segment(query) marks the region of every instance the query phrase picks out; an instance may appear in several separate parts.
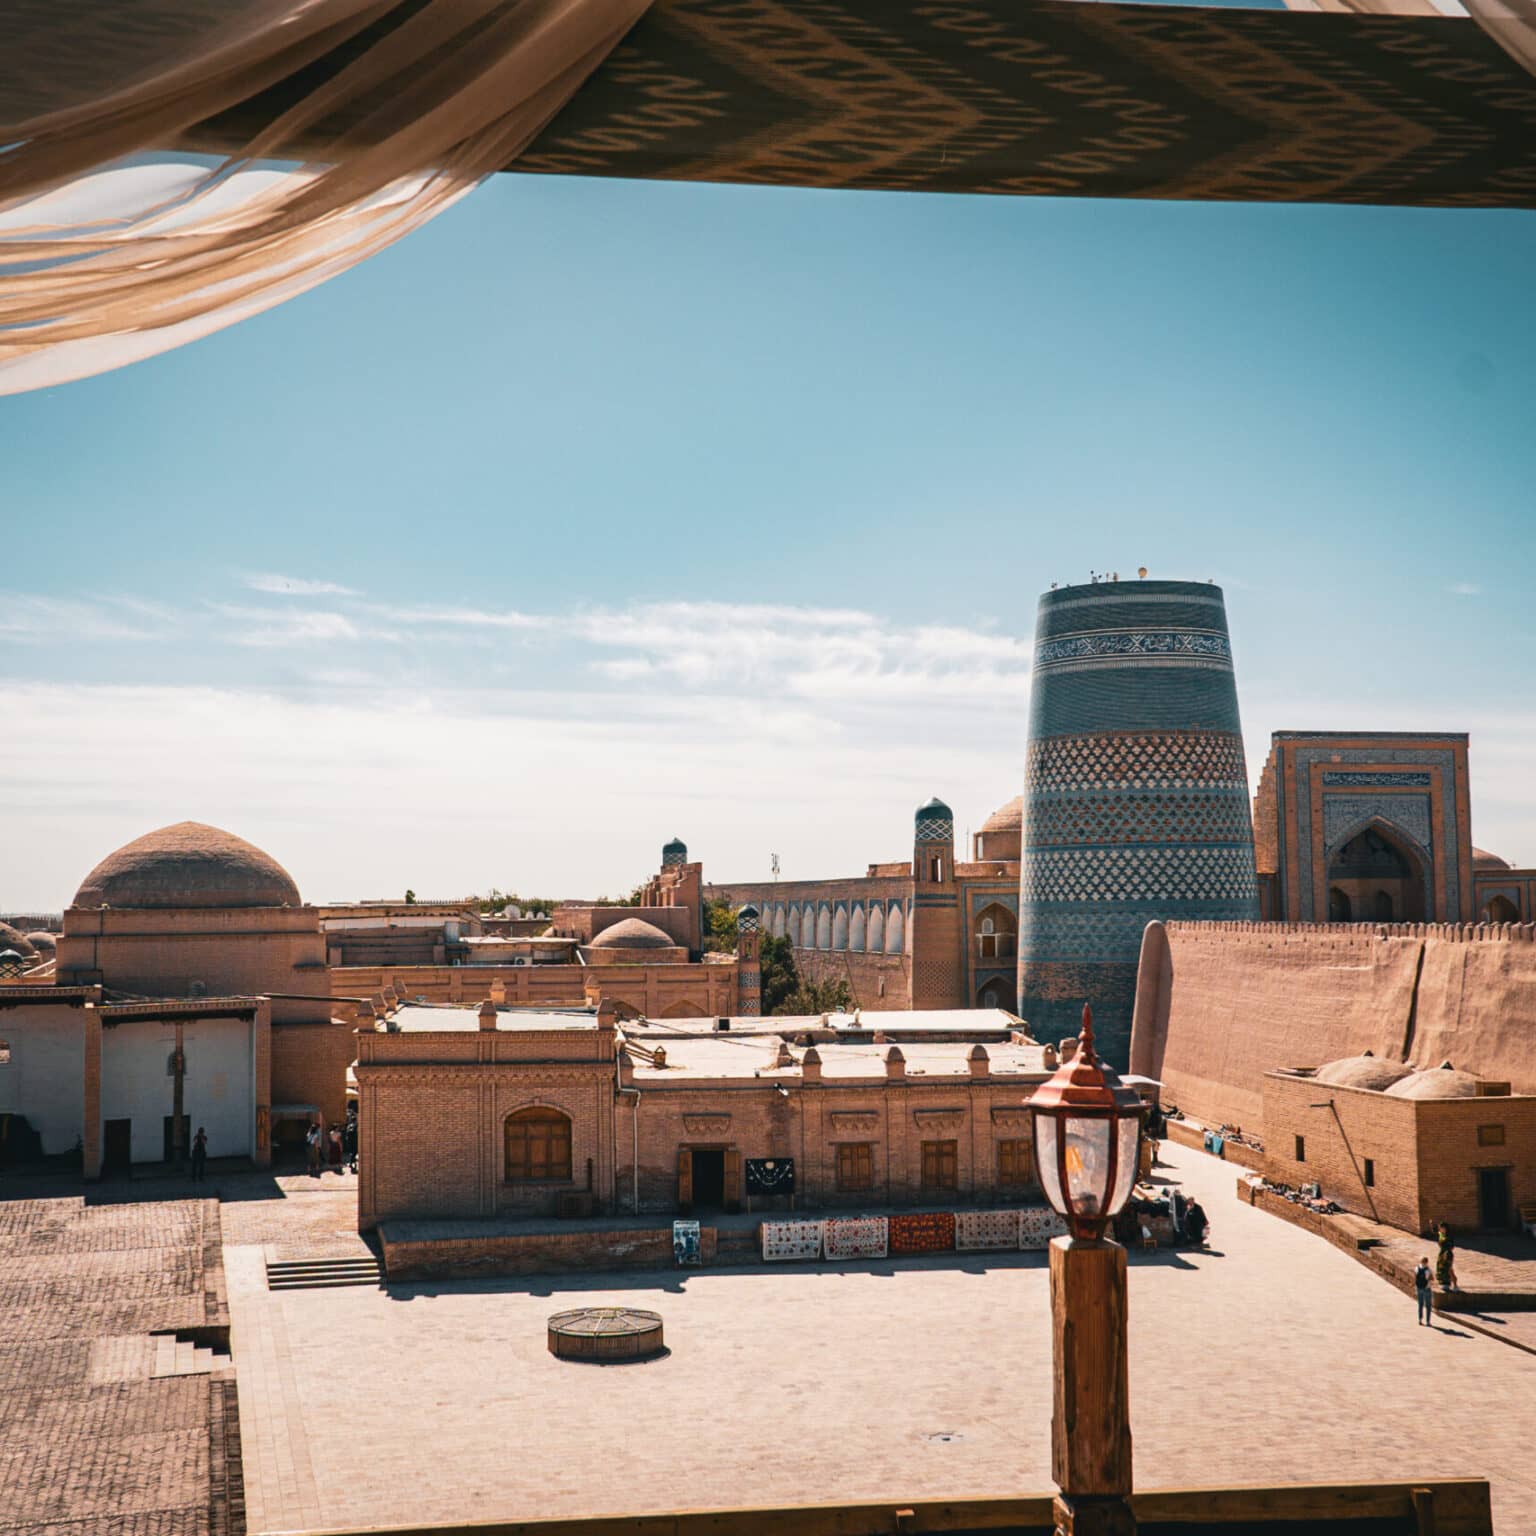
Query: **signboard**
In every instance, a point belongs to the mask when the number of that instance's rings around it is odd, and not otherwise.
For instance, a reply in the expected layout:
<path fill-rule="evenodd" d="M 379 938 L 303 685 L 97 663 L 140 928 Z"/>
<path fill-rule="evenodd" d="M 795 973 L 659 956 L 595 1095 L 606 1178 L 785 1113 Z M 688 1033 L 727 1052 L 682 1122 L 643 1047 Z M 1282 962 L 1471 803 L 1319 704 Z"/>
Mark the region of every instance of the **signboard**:
<path fill-rule="evenodd" d="M 673 1243 L 675 1263 L 679 1266 L 699 1266 L 701 1262 L 701 1245 L 700 1224 L 699 1220 L 676 1220 L 673 1224 Z"/>
<path fill-rule="evenodd" d="M 793 1195 L 795 1191 L 795 1168 L 793 1158 L 749 1159 L 745 1160 L 745 1190 L 748 1195 Z"/>

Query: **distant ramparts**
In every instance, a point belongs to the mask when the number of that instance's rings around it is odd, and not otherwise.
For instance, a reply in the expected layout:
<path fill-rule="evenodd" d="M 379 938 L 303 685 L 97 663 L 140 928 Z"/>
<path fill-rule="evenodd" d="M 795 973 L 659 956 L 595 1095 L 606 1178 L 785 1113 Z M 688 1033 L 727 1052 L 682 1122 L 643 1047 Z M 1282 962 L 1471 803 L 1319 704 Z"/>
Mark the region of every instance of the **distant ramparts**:
<path fill-rule="evenodd" d="M 1333 925 L 1253 922 L 1151 922 L 1142 943 L 1132 1034 L 1131 1069 L 1163 1080 L 1163 1099 L 1205 1122 L 1260 1128 L 1262 1074 L 1279 1068 L 1316 1065 L 1366 1051 L 1426 1068 L 1446 1060 L 1490 1079 L 1509 1082 L 1514 1093 L 1536 1093 L 1536 925 L 1412 924 Z"/>

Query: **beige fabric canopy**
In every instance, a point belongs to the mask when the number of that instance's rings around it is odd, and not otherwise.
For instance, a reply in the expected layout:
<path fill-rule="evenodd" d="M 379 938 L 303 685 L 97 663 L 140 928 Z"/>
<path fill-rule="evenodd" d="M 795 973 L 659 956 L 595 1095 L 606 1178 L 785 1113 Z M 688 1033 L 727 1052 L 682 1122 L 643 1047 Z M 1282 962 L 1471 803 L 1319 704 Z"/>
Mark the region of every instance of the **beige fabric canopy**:
<path fill-rule="evenodd" d="M 137 0 L 0 0 L 0 275 L 0 393 L 62 382 L 158 352 L 260 311 L 347 269 L 438 213 L 523 150 L 643 13 L 648 0 L 420 0 Z M 334 74 L 321 71 L 300 100 L 216 163 L 143 157 L 280 80 L 292 80 L 344 42 L 352 43 L 351 61 Z"/>
<path fill-rule="evenodd" d="M 380 250 L 522 155 L 648 9 L 643 0 L 0 0 L 0 393 L 64 382 L 166 350 L 303 292 Z M 594 174 L 667 174 L 667 163 L 704 167 L 687 173 L 731 180 L 705 154 L 731 118 L 735 179 L 913 187 L 959 162 L 971 180 L 950 190 L 1476 203 L 1530 186 L 1526 91 L 1488 88 L 1456 117 L 1432 93 L 1498 73 L 1450 38 L 1469 22 L 1428 18 L 1405 40 L 1393 19 L 1304 18 L 1146 6 L 1064 6 L 1044 0 L 977 0 L 999 12 L 983 34 L 1021 28 L 1018 53 L 992 59 L 967 33 L 940 28 L 921 0 L 662 1 L 637 34 L 662 52 L 625 49 L 597 83 L 620 98 L 600 121 L 573 104 L 563 149 L 531 167 Z M 1235 59 L 1262 74 L 1278 59 L 1303 80 L 1310 59 L 1343 127 L 1300 136 L 1281 105 L 1254 97 Z M 1465 0 L 1473 19 L 1528 71 L 1536 75 L 1536 0 Z M 1091 103 L 1061 97 L 1027 62 L 1068 47 L 1075 67 L 1107 71 Z M 1445 13 L 1457 0 L 1289 0 L 1295 6 Z M 1120 108 L 1172 125 L 1144 169 L 1135 122 L 1106 145 Z M 1178 169 L 1199 154 L 1227 157 L 1236 169 L 1216 193 Z M 1488 163 L 1418 194 L 1411 178 L 1476 152 Z M 1101 183 L 1063 166 L 1119 166 Z M 881 80 L 878 110 L 866 102 L 868 79 Z M 174 154 L 191 143 L 221 155 Z"/>

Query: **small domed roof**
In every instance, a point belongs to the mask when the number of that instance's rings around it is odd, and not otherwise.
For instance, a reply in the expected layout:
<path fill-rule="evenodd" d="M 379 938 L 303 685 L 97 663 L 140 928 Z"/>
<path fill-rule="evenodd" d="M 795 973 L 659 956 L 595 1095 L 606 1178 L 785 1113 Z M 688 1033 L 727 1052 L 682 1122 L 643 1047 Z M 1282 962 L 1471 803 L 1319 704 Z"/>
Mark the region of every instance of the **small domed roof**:
<path fill-rule="evenodd" d="M 53 954 L 56 950 L 57 944 L 56 935 L 48 931 L 35 931 L 24 936 L 26 941 L 40 954 Z"/>
<path fill-rule="evenodd" d="M 674 837 L 663 845 L 663 854 L 687 854 L 686 844 L 679 838 Z"/>
<path fill-rule="evenodd" d="M 0 948 L 12 950 L 19 958 L 30 958 L 36 954 L 35 946 L 16 929 L 0 921 Z"/>
<path fill-rule="evenodd" d="M 915 814 L 915 819 L 919 821 L 942 819 L 952 819 L 953 815 L 951 808 L 935 795 L 927 802 L 918 808 Z"/>
<path fill-rule="evenodd" d="M 1456 1099 L 1477 1097 L 1482 1079 L 1474 1074 L 1454 1068 L 1448 1060 L 1438 1067 L 1415 1072 L 1385 1090 L 1388 1095 L 1413 1099 Z"/>
<path fill-rule="evenodd" d="M 677 947 L 672 937 L 652 924 L 636 918 L 626 918 L 602 930 L 591 942 L 591 948 L 668 948 Z"/>
<path fill-rule="evenodd" d="M 1378 1057 L 1368 1051 L 1360 1055 L 1339 1059 L 1318 1068 L 1314 1081 L 1376 1091 L 1385 1091 L 1394 1084 L 1413 1074 L 1414 1069 L 1407 1064 Z"/>
<path fill-rule="evenodd" d="M 1513 867 L 1508 861 L 1493 853 L 1474 847 L 1472 851 L 1471 861 L 1473 869 L 1493 870 L 1504 869 L 1509 869 Z"/>
<path fill-rule="evenodd" d="M 980 830 L 983 834 L 1016 831 L 1022 828 L 1023 796 L 1018 796 L 997 809 L 986 819 Z"/>
<path fill-rule="evenodd" d="M 170 908 L 241 908 L 303 905 L 297 887 L 286 871 L 265 852 L 231 833 L 200 823 L 188 821 L 159 829 L 130 842 L 100 862 L 85 878 L 72 903 L 75 907 Z"/>

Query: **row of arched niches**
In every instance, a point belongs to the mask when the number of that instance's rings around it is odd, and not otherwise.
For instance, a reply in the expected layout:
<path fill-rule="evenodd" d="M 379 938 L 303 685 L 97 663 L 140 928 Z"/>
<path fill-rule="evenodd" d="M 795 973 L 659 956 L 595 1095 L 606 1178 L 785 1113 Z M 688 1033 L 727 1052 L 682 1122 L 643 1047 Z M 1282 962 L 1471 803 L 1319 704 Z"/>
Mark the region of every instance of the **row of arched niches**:
<path fill-rule="evenodd" d="M 789 939 L 796 948 L 836 951 L 900 954 L 905 952 L 910 904 L 894 900 L 887 902 L 841 903 L 817 902 L 768 904 L 764 910 L 764 927 L 776 937 Z"/>

